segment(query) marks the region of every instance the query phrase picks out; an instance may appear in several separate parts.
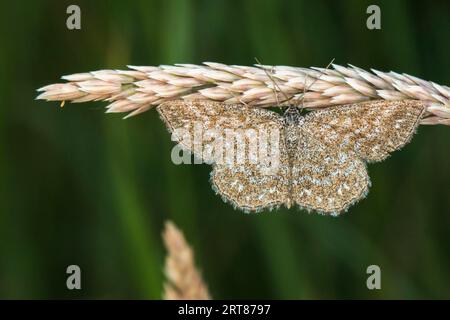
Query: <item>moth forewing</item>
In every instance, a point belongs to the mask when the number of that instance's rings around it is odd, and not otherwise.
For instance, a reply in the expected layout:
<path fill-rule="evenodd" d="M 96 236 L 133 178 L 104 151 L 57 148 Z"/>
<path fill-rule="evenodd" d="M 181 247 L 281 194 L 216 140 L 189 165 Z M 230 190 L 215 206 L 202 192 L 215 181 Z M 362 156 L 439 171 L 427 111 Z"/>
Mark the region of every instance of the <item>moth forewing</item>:
<path fill-rule="evenodd" d="M 392 152 L 399 149 L 409 142 L 416 130 L 425 111 L 425 102 L 414 100 L 400 100 L 394 101 L 376 100 L 372 101 L 321 109 L 310 113 L 305 117 L 305 122 L 301 129 L 306 133 L 313 136 L 324 145 L 332 148 L 336 146 L 354 152 L 361 158 L 369 162 L 376 162 L 384 159 Z"/>

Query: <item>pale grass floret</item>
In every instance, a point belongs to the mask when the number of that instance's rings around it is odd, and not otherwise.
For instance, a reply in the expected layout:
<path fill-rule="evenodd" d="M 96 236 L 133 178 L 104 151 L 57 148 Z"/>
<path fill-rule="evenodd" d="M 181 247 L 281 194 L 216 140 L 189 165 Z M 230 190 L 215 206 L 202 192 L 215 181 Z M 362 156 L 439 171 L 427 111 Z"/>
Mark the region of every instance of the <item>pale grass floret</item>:
<path fill-rule="evenodd" d="M 187 243 L 182 233 L 172 222 L 168 221 L 165 226 L 163 234 L 163 239 L 168 252 L 166 257 L 165 268 L 166 282 L 164 285 L 164 294 L 163 298 L 166 300 L 210 300 L 211 298 L 208 290 L 199 272 L 195 267 L 194 260 L 193 251 Z"/>
<path fill-rule="evenodd" d="M 82 102 L 103 100 L 111 103 L 107 106 L 107 112 L 114 113 L 127 112 L 129 117 L 142 113 L 164 102 L 175 99 L 198 100 L 213 100 L 228 103 L 240 103 L 260 107 L 269 107 L 278 104 L 300 104 L 309 109 L 381 99 L 394 100 L 415 99 L 424 101 L 427 106 L 427 112 L 421 123 L 450 125 L 450 88 L 406 74 L 401 74 L 394 72 L 382 72 L 374 69 L 370 72 L 351 65 L 347 67 L 334 64 L 332 69 L 316 68 L 301 68 L 285 66 L 238 66 L 207 62 L 202 65 L 187 64 L 154 66 L 129 66 L 130 70 L 105 70 L 69 75 L 61 78 L 69 82 L 46 86 L 37 90 L 42 93 L 36 98 L 51 101 L 61 101 Z"/>

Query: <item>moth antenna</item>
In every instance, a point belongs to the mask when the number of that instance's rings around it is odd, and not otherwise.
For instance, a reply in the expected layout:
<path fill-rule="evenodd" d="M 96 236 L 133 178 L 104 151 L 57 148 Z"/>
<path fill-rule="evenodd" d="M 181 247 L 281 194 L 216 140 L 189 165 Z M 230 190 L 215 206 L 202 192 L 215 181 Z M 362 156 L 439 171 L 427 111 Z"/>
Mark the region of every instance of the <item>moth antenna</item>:
<path fill-rule="evenodd" d="M 271 78 L 272 83 L 273 81 L 274 87 L 272 91 L 273 91 L 277 106 L 281 109 L 280 100 L 279 102 L 277 91 L 276 93 L 275 86 L 276 84 L 274 80 L 272 79 Z M 271 69 L 270 73 L 273 74 L 274 72 L 274 66 L 272 66 Z M 268 74 L 267 71 L 266 74 Z M 280 87 L 279 89 L 281 89 Z"/>
<path fill-rule="evenodd" d="M 233 91 L 229 90 L 230 94 L 242 104 L 247 107 L 250 107 L 250 104 L 247 103 L 242 100 L 242 98 L 238 98 L 237 94 L 236 96 L 235 93 Z"/>
<path fill-rule="evenodd" d="M 276 82 L 272 75 L 271 75 L 256 57 L 255 58 L 256 63 L 263 69 L 263 70 L 269 78 L 273 84 L 274 86 L 273 90 L 275 99 L 278 107 L 281 109 L 281 104 L 278 98 L 278 95 L 277 90 L 281 92 L 285 99 L 282 103 L 286 102 L 292 99 L 292 96 L 290 99 L 287 95 L 279 86 Z M 274 67 L 272 66 L 271 71 L 273 74 L 273 71 Z"/>
<path fill-rule="evenodd" d="M 296 106 L 297 107 L 302 103 L 304 102 L 304 98 L 307 91 L 320 79 L 323 74 L 328 70 L 335 60 L 335 58 L 333 58 L 326 67 L 324 71 L 323 69 L 320 73 L 319 77 L 317 77 L 306 89 L 307 80 L 309 76 L 309 73 L 306 73 L 304 84 L 302 97 Z"/>

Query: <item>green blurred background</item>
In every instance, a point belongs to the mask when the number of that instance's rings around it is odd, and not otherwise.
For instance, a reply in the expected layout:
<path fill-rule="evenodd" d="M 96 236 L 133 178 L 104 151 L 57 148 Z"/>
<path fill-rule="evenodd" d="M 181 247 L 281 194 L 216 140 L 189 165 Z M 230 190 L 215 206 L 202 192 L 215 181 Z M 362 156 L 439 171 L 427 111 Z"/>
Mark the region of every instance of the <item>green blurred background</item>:
<path fill-rule="evenodd" d="M 60 75 L 106 68 L 124 68 L 127 64 L 152 65 L 209 61 L 248 65 L 257 57 L 264 63 L 300 66 L 325 66 L 334 57 L 338 64 L 350 63 L 360 67 L 404 72 L 442 84 L 450 85 L 450 5 L 448 1 L 236 1 L 10 1 L 1 4 L 0 93 L 0 298 L 123 298 L 156 299 L 161 298 L 165 252 L 160 236 L 165 219 L 171 219 L 181 228 L 195 249 L 196 258 L 214 298 L 450 298 L 450 126 L 421 127 L 411 144 L 384 162 L 369 166 L 373 185 L 367 198 L 340 218 L 326 217 L 294 210 L 248 215 L 235 211 L 212 192 L 208 181 L 210 168 L 206 165 L 176 166 L 170 160 L 171 138 L 154 110 L 124 122 L 119 115 L 104 115 L 101 102 L 58 108 L 58 104 L 34 101 L 38 87 L 59 81 Z M 82 31 L 69 31 L 65 26 L 68 4 L 78 4 L 82 11 Z M 76 264 L 82 268 L 82 291 L 66 290 L 66 266 Z M 366 287 L 366 268 L 373 263 L 382 268 L 382 290 L 369 291 Z M 381 6 L 382 30 L 369 31 L 366 27 L 366 9 L 371 3 Z"/>

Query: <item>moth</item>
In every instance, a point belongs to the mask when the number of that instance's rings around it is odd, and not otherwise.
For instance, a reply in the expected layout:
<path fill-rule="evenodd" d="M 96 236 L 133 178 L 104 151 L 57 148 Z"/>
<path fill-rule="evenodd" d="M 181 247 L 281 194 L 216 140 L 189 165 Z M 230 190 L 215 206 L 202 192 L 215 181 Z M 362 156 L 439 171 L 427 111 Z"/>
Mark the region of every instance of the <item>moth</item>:
<path fill-rule="evenodd" d="M 306 210 L 335 216 L 347 211 L 349 207 L 367 195 L 371 183 L 367 170 L 367 163 L 376 162 L 383 160 L 410 141 L 417 128 L 425 110 L 424 102 L 414 100 L 403 100 L 395 101 L 379 100 L 326 108 L 302 114 L 300 109 L 294 106 L 287 107 L 283 114 L 269 110 L 240 104 L 231 104 L 202 100 L 173 100 L 158 106 L 157 110 L 174 138 L 183 148 L 212 165 L 211 179 L 212 187 L 223 199 L 244 212 L 253 212 L 285 206 L 289 209 L 295 205 Z M 186 142 L 177 132 L 182 132 L 194 135 L 199 126 L 203 131 L 214 130 L 249 130 L 257 133 L 270 131 L 279 132 L 277 170 L 268 173 L 261 169 L 271 164 L 246 162 L 227 163 L 205 154 L 204 149 L 195 144 Z M 207 148 L 211 142 L 206 139 L 199 146 Z"/>

